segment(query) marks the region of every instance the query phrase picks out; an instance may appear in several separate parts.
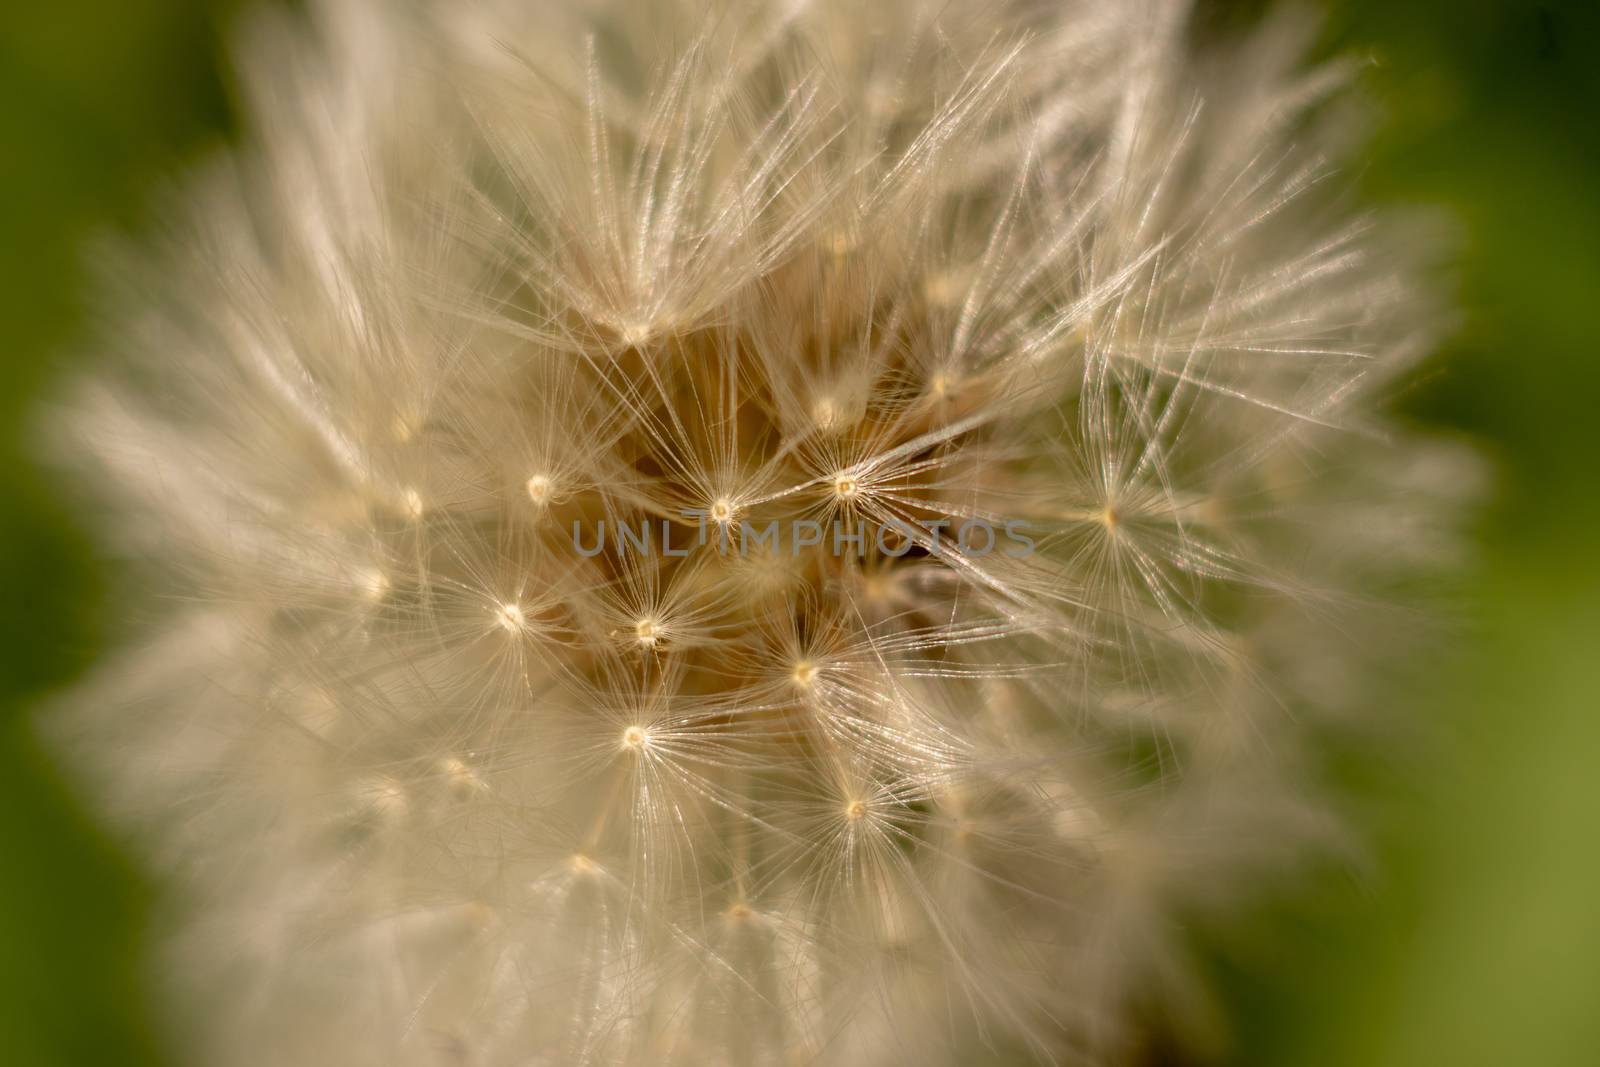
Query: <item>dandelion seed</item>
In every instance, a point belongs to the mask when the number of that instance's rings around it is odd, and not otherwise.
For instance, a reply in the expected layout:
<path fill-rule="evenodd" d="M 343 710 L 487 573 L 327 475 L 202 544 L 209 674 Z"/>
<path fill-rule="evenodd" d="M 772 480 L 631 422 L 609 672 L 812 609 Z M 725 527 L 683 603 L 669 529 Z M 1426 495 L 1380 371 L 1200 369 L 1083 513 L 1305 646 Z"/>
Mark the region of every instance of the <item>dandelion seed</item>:
<path fill-rule="evenodd" d="M 525 486 L 529 498 L 536 507 L 542 508 L 551 502 L 554 491 L 554 484 L 549 476 L 541 474 L 534 474 L 527 479 Z"/>
<path fill-rule="evenodd" d="M 393 417 L 390 428 L 393 439 L 398 443 L 403 444 L 412 441 L 420 430 L 421 420 L 416 416 L 401 411 Z"/>
<path fill-rule="evenodd" d="M 390 588 L 389 577 L 380 569 L 373 566 L 359 569 L 353 582 L 362 599 L 375 604 L 384 599 Z"/>
<path fill-rule="evenodd" d="M 802 660 L 794 664 L 790 673 L 790 677 L 795 686 L 803 690 L 810 688 L 816 679 L 819 672 L 817 665 L 807 660 Z"/>
<path fill-rule="evenodd" d="M 937 307 L 955 307 L 963 297 L 966 280 L 959 272 L 944 271 L 932 274 L 924 281 L 923 292 L 928 302 Z"/>
<path fill-rule="evenodd" d="M 654 648 L 661 636 L 659 623 L 653 618 L 646 617 L 641 619 L 635 624 L 634 631 L 635 639 L 640 646 L 647 648 Z"/>
<path fill-rule="evenodd" d="M 487 788 L 486 784 L 478 773 L 461 758 L 452 756 L 441 760 L 439 768 L 447 783 L 448 789 L 457 800 L 468 800 L 475 794 Z"/>
<path fill-rule="evenodd" d="M 410 809 L 410 801 L 405 790 L 398 782 L 388 778 L 378 778 L 362 784 L 360 792 L 365 809 L 386 823 L 397 822 L 405 817 Z"/>
<path fill-rule="evenodd" d="M 521 605 L 514 602 L 502 604 L 496 611 L 496 619 L 499 625 L 509 633 L 522 633 L 527 627 L 527 621 L 525 613 Z"/>

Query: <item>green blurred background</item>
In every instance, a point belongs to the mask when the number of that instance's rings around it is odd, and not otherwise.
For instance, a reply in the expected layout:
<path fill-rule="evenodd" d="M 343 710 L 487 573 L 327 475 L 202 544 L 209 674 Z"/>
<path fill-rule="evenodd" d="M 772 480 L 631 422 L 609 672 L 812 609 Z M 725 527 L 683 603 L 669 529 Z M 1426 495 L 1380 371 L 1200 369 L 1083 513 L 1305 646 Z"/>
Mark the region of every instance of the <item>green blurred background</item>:
<path fill-rule="evenodd" d="M 1330 870 L 1206 953 L 1233 1031 L 1215 1047 L 1218 1062 L 1245 1065 L 1579 1065 L 1600 1061 L 1600 522 L 1600 4 L 1487 0 L 1349 0 L 1329 4 L 1327 46 L 1373 58 L 1362 78 L 1380 106 L 1380 128 L 1363 181 L 1373 201 L 1439 205 L 1457 220 L 1462 327 L 1404 402 L 1418 418 L 1471 435 L 1495 464 L 1495 497 L 1473 527 L 1478 553 L 1463 581 L 1460 632 L 1391 693 L 1395 713 L 1444 724 L 1436 743 L 1359 769 L 1357 800 L 1377 829 L 1374 871 Z M 79 674 L 111 637 L 96 622 L 104 587 L 84 538 L 26 454 L 26 412 L 48 382 L 69 366 L 84 323 L 84 243 L 109 228 L 141 230 L 152 191 L 186 162 L 225 143 L 237 123 L 219 47 L 232 5 L 189 0 L 63 0 L 25 7 L 12 0 L 0 18 L 0 630 L 0 1063 L 22 1067 L 163 1064 L 138 977 L 151 889 L 129 859 L 93 826 L 33 739 L 28 709 Z M 1210 0 L 1208 17 L 1223 23 L 1254 16 L 1259 0 Z"/>

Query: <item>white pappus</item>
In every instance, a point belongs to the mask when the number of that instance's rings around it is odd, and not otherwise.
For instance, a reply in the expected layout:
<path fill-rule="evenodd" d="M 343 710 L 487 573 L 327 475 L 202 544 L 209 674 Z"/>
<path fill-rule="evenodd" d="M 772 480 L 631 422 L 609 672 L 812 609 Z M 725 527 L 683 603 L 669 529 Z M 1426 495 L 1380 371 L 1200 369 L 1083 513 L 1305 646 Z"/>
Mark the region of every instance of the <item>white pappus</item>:
<path fill-rule="evenodd" d="M 1471 486 L 1472 462 L 1386 416 L 1384 400 L 1427 350 L 1437 315 L 1421 283 L 1413 228 L 1356 207 L 1340 163 L 1351 151 L 1343 65 L 1307 65 L 1308 25 L 1290 16 L 1228 40 L 1202 36 L 1178 0 L 316 1 L 305 14 L 257 14 L 238 35 L 248 125 L 240 146 L 185 183 L 164 238 L 122 253 L 107 272 L 103 354 L 57 420 L 111 549 L 133 561 L 119 606 L 136 633 L 53 722 L 94 789 L 172 883 L 159 966 L 179 1048 L 206 1065 L 935 1064 L 1136 1062 L 1156 1029 L 1184 1037 L 1206 1009 L 1184 962 L 1184 923 L 1242 903 L 1263 878 L 1341 840 L 1315 758 L 1321 731 L 1370 727 L 1370 673 L 1418 627 L 1407 586 L 1452 557 L 1455 502 Z M 951 552 L 952 530 L 1027 530 L 1028 551 Z M 602 527 L 654 530 L 653 547 L 593 538 Z M 825 531 L 815 540 L 754 537 L 771 525 Z M 848 539 L 857 525 L 897 530 L 895 545 Z"/>

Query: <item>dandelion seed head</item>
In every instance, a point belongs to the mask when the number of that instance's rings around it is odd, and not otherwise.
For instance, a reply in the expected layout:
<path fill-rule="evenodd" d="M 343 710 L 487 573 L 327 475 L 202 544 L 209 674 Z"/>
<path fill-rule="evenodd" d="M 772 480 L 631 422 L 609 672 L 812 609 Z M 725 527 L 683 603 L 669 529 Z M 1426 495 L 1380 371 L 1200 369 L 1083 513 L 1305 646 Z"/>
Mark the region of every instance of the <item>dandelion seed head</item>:
<path fill-rule="evenodd" d="M 1383 404 L 1429 347 L 1434 316 L 1411 222 L 1353 208 L 1341 73 L 1303 59 L 1308 24 L 1292 12 L 1235 36 L 1189 33 L 1184 0 L 934 2 L 316 0 L 250 21 L 238 45 L 249 143 L 193 179 L 164 240 L 128 250 L 105 301 L 106 350 L 58 421 L 113 555 L 133 561 L 129 648 L 62 709 L 63 742 L 104 807 L 187 892 L 161 936 L 196 1062 L 435 1067 L 442 1063 L 951 1065 L 992 1060 L 1114 1067 L 1140 1052 L 1153 1006 L 1195 996 L 1182 922 L 1246 907 L 1273 874 L 1345 839 L 1322 790 L 1317 738 L 1377 705 L 1369 682 L 1416 630 L 1418 579 L 1459 557 L 1457 512 L 1474 491 L 1475 459 L 1394 421 Z"/>

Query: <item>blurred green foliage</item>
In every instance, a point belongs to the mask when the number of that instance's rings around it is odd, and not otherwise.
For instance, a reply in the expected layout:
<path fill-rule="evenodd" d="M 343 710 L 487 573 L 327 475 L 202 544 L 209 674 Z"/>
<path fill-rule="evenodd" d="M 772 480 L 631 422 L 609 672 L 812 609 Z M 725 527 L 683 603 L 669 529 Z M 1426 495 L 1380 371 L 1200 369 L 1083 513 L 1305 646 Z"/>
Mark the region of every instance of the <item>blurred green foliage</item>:
<path fill-rule="evenodd" d="M 1377 882 L 1344 893 L 1321 891 L 1302 912 L 1277 927 L 1271 959 L 1238 988 L 1249 1007 L 1237 1059 L 1247 1063 L 1374 1067 L 1600 1064 L 1600 773 L 1600 450 L 1595 414 L 1600 378 L 1600 4 L 1479 0 L 1348 0 L 1330 6 L 1332 46 L 1372 57 L 1365 80 L 1385 112 L 1363 181 L 1377 201 L 1442 205 L 1456 218 L 1461 246 L 1456 268 L 1462 323 L 1407 406 L 1421 419 L 1469 433 L 1494 466 L 1494 496 L 1476 528 L 1479 555 L 1466 579 L 1459 632 L 1443 656 L 1424 662 L 1395 700 L 1398 714 L 1419 714 L 1439 725 L 1439 737 L 1424 758 L 1400 757 L 1377 779 L 1383 783 Z"/>
<path fill-rule="evenodd" d="M 1442 205 L 1459 223 L 1461 328 L 1407 403 L 1421 420 L 1456 428 L 1480 442 L 1494 463 L 1496 496 L 1476 527 L 1479 554 L 1466 580 L 1458 634 L 1394 693 L 1395 713 L 1441 723 L 1438 741 L 1362 774 L 1366 807 L 1378 814 L 1376 876 L 1335 872 L 1263 917 L 1249 937 L 1218 947 L 1212 964 L 1237 1027 L 1218 1055 L 1227 1063 L 1316 1067 L 1600 1063 L 1600 774 L 1600 481 L 1595 475 L 1600 374 L 1600 13 L 1591 2 L 1520 3 L 1513 0 L 1348 0 L 1330 5 L 1329 46 L 1372 58 L 1363 76 L 1384 118 L 1363 180 L 1375 200 Z M 94 830 L 33 740 L 26 709 L 80 672 L 109 637 L 96 625 L 103 591 L 87 543 L 26 457 L 27 412 L 82 335 L 85 242 L 107 227 L 139 229 L 152 184 L 227 132 L 231 119 L 219 72 L 218 6 L 198 0 L 58 0 L 50 5 L 10 6 L 0 18 L 0 434 L 0 589 L 0 843 L 0 1062 L 21 1067 L 160 1063 L 139 972 L 150 892 L 133 867 Z M 1214 11 L 1253 14 L 1260 0 L 1213 0 Z"/>
<path fill-rule="evenodd" d="M 26 711 L 37 697 L 81 672 L 105 638 L 96 623 L 102 594 L 85 536 L 72 524 L 28 457 L 30 406 L 65 363 L 85 316 L 82 298 L 86 243 L 107 227 L 136 225 L 150 182 L 226 125 L 225 97 L 216 73 L 214 11 L 198 3 L 89 0 L 55 0 L 47 4 L 6 4 L 0 23 L 0 370 L 0 713 L 0 1062 L 19 1067 L 134 1065 L 159 1062 L 140 982 L 140 931 L 149 901 L 145 885 L 86 819 L 34 741 Z"/>

